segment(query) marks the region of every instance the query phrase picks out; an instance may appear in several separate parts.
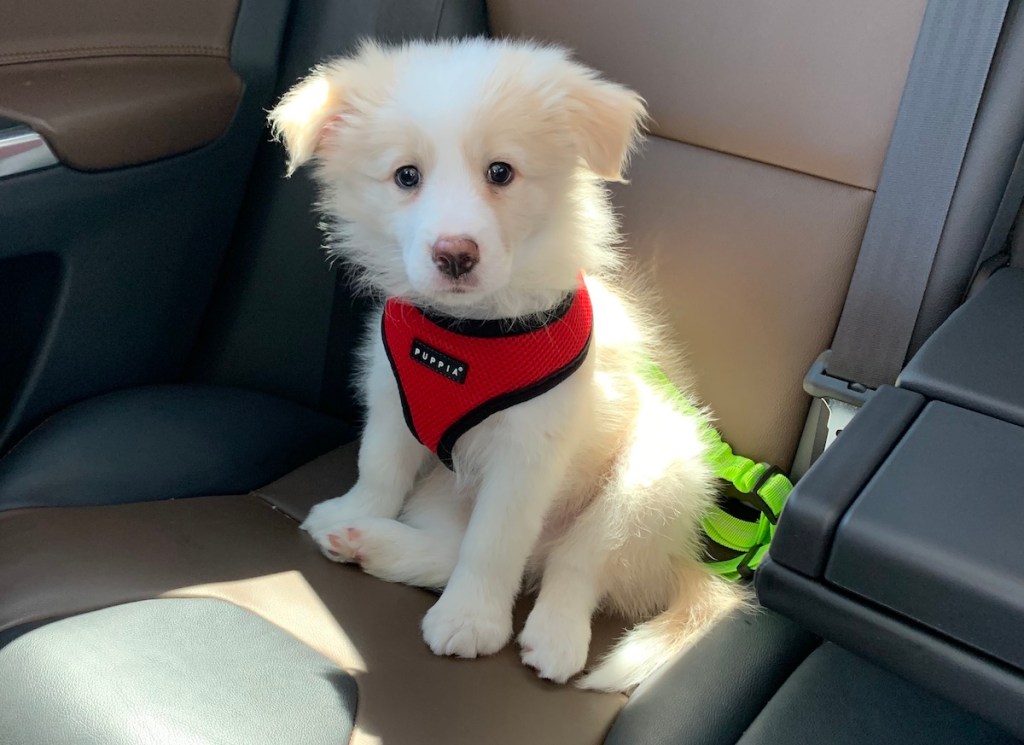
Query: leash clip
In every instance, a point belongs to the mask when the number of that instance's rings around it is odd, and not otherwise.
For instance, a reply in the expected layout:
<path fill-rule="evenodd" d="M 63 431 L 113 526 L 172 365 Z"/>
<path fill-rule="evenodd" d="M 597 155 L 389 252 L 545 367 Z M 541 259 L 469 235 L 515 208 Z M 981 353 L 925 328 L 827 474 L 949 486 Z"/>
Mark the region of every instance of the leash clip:
<path fill-rule="evenodd" d="M 755 507 L 764 515 L 771 525 L 776 525 L 778 520 L 778 515 L 764 499 L 760 494 L 760 490 L 766 485 L 770 478 L 776 475 L 786 475 L 784 471 L 777 466 L 764 463 L 767 467 L 763 474 L 758 478 L 750 493 L 744 496 L 749 497 L 754 507 Z"/>

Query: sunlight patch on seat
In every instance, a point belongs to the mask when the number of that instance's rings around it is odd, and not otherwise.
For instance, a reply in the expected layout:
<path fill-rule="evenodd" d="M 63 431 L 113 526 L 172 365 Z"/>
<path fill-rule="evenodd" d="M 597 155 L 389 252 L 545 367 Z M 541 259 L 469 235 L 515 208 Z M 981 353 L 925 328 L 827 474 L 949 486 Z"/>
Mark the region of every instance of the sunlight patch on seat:
<path fill-rule="evenodd" d="M 227 601 L 252 612 L 281 628 L 320 653 L 350 673 L 367 672 L 367 666 L 362 656 L 315 591 L 299 571 L 292 570 L 269 575 L 233 581 L 204 584 L 180 588 L 163 593 L 161 597 L 192 597 L 213 598 Z"/>

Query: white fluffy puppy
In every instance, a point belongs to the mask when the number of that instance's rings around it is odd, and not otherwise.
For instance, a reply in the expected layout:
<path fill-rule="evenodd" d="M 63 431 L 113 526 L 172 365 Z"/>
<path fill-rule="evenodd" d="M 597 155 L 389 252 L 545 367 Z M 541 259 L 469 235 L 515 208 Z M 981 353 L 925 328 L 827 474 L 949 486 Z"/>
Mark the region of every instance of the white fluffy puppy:
<path fill-rule="evenodd" d="M 719 615 L 743 601 L 742 592 L 701 568 L 699 522 L 716 494 L 697 420 L 680 412 L 642 374 L 649 360 L 669 364 L 654 337 L 655 325 L 623 288 L 614 219 L 602 181 L 618 181 L 646 115 L 641 97 L 571 60 L 562 49 L 521 42 L 471 40 L 446 43 L 411 43 L 394 49 L 366 43 L 353 56 L 328 62 L 294 87 L 269 116 L 289 155 L 289 172 L 314 159 L 333 254 L 343 258 L 366 290 L 441 317 L 543 325 L 585 280 L 593 309 L 592 338 L 579 367 L 548 391 L 488 415 L 457 438 L 448 468 L 413 433 L 381 333 L 381 314 L 372 319 L 361 382 L 369 415 L 360 447 L 358 482 L 346 495 L 315 506 L 303 526 L 332 559 L 359 563 L 365 571 L 390 581 L 445 590 L 421 622 L 425 641 L 436 654 L 470 657 L 495 653 L 511 639 L 513 605 L 524 584 L 540 584 L 536 602 L 518 639 L 523 661 L 545 678 L 563 683 L 586 666 L 592 615 L 600 608 L 640 622 L 579 685 L 604 690 L 627 690 L 692 641 Z"/>

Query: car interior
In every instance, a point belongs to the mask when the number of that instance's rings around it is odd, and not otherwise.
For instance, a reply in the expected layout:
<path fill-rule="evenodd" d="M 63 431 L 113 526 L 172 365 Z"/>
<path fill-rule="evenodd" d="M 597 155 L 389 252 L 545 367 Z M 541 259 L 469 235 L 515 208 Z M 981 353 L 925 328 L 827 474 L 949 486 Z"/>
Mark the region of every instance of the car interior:
<path fill-rule="evenodd" d="M 1018 0 L 772 0 L 92 0 L 14 0 L 0 14 L 0 744 L 90 743 L 706 745 L 1000 744 L 1024 740 L 1024 498 L 1024 230 L 1015 230 L 1024 196 L 1024 13 Z M 310 175 L 285 176 L 285 153 L 266 128 L 266 110 L 311 67 L 369 37 L 390 41 L 476 36 L 525 37 L 564 44 L 586 63 L 643 94 L 651 110 L 650 136 L 613 194 L 631 260 L 656 277 L 673 333 L 725 438 L 738 452 L 789 471 L 797 483 L 753 581 L 762 609 L 730 615 L 630 694 L 588 692 L 539 680 L 510 647 L 475 661 L 435 657 L 423 643 L 418 624 L 436 596 L 327 561 L 298 525 L 315 502 L 343 494 L 354 481 L 362 411 L 349 383 L 370 300 L 355 292 L 343 267 L 325 261 Z M 624 622 L 595 618 L 592 658 L 609 648 Z"/>

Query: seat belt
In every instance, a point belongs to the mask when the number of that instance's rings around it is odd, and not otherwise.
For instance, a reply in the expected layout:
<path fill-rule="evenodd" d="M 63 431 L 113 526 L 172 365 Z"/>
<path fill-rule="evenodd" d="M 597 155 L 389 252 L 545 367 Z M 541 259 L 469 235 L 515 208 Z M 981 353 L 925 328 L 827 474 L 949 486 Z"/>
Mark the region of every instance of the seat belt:
<path fill-rule="evenodd" d="M 701 433 L 706 449 L 706 458 L 715 476 L 733 488 L 736 498 L 727 496 L 708 511 L 702 521 L 706 551 L 704 566 L 713 573 L 730 581 L 749 580 L 769 549 L 778 518 L 793 487 L 792 482 L 781 469 L 768 463 L 758 462 L 734 452 L 702 410 L 695 406 L 655 363 L 649 362 L 643 370 L 644 379 L 685 415 L 695 417 L 702 425 Z"/>
<path fill-rule="evenodd" d="M 895 381 L 903 366 L 999 36 L 1009 0 L 930 0 L 925 12 L 875 198 L 846 301 L 828 358 L 820 361 L 826 375 L 858 393 Z"/>

